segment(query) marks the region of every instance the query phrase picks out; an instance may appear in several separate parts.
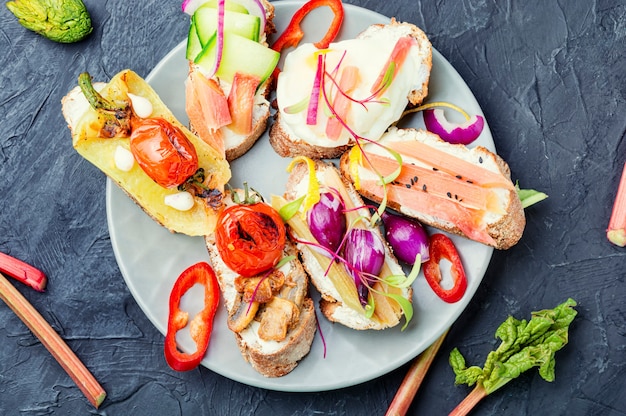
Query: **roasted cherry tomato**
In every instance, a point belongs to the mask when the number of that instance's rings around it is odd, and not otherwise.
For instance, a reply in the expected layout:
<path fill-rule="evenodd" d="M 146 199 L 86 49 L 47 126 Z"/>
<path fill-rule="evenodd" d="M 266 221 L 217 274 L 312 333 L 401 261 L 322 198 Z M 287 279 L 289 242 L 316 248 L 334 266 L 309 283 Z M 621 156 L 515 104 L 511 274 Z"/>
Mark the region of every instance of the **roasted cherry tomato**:
<path fill-rule="evenodd" d="M 224 210 L 218 219 L 215 235 L 217 247 L 223 261 L 229 268 L 244 277 L 252 277 L 275 266 L 281 258 L 285 243 L 286 233 L 285 226 L 278 212 L 270 206 L 264 203 L 254 203 L 229 206 Z"/>
<path fill-rule="evenodd" d="M 452 303 L 459 301 L 463 296 L 467 287 L 467 280 L 461 260 L 452 240 L 443 234 L 434 234 L 430 237 L 429 246 L 429 251 L 430 259 L 423 264 L 423 269 L 426 280 L 435 293 L 445 302 Z M 441 285 L 442 276 L 439 263 L 442 258 L 446 259 L 451 263 L 450 268 L 450 273 L 454 281 L 453 287 L 449 289 L 444 289 Z"/>
<path fill-rule="evenodd" d="M 198 158 L 194 146 L 181 130 L 163 118 L 150 118 L 137 121 L 133 126 L 130 141 L 130 149 L 135 159 L 144 172 L 159 185 L 166 188 L 177 187 L 196 172 L 198 168 Z"/>

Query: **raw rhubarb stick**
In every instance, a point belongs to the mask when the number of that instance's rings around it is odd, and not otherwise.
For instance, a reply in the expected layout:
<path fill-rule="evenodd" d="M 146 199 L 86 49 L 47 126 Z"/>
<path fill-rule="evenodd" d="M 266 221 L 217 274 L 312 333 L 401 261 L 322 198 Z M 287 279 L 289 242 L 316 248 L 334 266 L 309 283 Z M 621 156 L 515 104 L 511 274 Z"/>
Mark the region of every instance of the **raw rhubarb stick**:
<path fill-rule="evenodd" d="M 610 242 L 621 247 L 626 246 L 626 163 L 625 163 L 618 188 L 613 207 L 611 216 L 607 230 L 607 237 Z"/>
<path fill-rule="evenodd" d="M 107 394 L 94 377 L 64 341 L 38 312 L 28 301 L 4 276 L 0 273 L 0 297 L 18 316 L 37 337 L 70 376 L 92 404 L 98 408 Z"/>
<path fill-rule="evenodd" d="M 23 262 L 20 260 L 6 254 L 0 252 L 0 272 L 4 273 L 33 288 L 38 291 L 43 292 L 45 289 L 47 282 L 47 278 L 43 272 L 28 264 Z"/>

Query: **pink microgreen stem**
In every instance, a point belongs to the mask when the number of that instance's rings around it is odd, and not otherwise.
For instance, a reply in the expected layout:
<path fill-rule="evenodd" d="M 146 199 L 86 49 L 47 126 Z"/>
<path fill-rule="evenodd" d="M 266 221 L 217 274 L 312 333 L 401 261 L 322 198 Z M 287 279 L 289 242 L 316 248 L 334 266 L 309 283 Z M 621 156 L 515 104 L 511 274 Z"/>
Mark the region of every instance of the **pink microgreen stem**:
<path fill-rule="evenodd" d="M 315 309 L 314 312 L 316 316 L 316 323 L 319 335 L 322 342 L 323 352 L 323 358 L 326 358 L 327 350 L 327 346 L 325 338 L 320 324 L 320 320 L 318 319 L 317 312 Z"/>

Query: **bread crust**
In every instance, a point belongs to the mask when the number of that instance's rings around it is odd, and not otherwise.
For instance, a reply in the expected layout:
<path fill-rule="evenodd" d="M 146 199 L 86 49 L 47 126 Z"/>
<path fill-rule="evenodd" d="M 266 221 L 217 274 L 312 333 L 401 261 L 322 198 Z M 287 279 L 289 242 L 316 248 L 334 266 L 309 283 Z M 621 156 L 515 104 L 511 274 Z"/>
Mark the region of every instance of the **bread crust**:
<path fill-rule="evenodd" d="M 511 188 L 507 193 L 505 208 L 506 214 L 501 216 L 495 221 L 485 224 L 486 231 L 493 239 L 492 247 L 502 250 L 508 249 L 518 242 L 522 236 L 526 223 L 524 211 L 520 200 L 513 187 L 510 176 L 510 169 L 508 165 L 500 156 L 481 146 L 477 146 L 471 150 L 478 153 L 485 159 L 491 160 L 498 168 L 502 176 L 511 183 Z M 407 209 L 392 199 L 387 199 L 387 206 L 392 209 L 404 215 L 415 218 L 423 224 L 454 234 L 469 238 L 459 227 L 451 223 L 424 215 Z M 340 171 L 347 180 L 354 183 L 350 167 L 349 155 L 347 151 L 340 159 Z M 380 204 L 382 198 L 360 188 L 358 192 L 365 198 Z M 426 134 L 436 138 L 441 141 L 436 135 L 420 130 L 410 128 L 406 129 L 398 129 L 398 131 L 408 132 L 410 134 L 415 133 L 416 137 Z M 450 145 L 460 149 L 468 149 L 462 145 Z"/>
<path fill-rule="evenodd" d="M 304 141 L 291 136 L 286 132 L 281 122 L 280 115 L 278 111 L 275 115 L 275 122 L 270 126 L 269 141 L 275 152 L 282 157 L 294 157 L 299 155 L 308 157 L 312 159 L 333 159 L 338 157 L 351 147 L 351 145 L 346 145 L 335 147 L 325 147 L 312 145 Z"/>

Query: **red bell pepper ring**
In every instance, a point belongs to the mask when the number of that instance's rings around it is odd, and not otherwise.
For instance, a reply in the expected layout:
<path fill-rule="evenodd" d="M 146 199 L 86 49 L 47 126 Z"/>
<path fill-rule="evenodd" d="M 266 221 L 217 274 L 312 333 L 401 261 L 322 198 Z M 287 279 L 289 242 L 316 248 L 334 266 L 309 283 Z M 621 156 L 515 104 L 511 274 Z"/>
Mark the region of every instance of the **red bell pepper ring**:
<path fill-rule="evenodd" d="M 341 0 L 310 0 L 294 13 L 289 24 L 285 30 L 272 46 L 273 50 L 280 52 L 284 49 L 291 46 L 296 47 L 301 40 L 304 34 L 300 25 L 304 18 L 314 9 L 323 6 L 328 6 L 334 14 L 333 19 L 324 37 L 318 42 L 313 45 L 319 49 L 324 49 L 328 47 L 331 42 L 335 39 L 341 27 L 344 17 L 344 12 L 343 5 Z"/>
<path fill-rule="evenodd" d="M 174 285 L 170 294 L 169 305 L 169 315 L 164 347 L 165 358 L 169 366 L 176 371 L 188 371 L 197 367 L 203 359 L 208 346 L 214 318 L 219 302 L 220 293 L 217 279 L 214 271 L 208 263 L 200 262 L 191 266 L 181 273 Z M 180 301 L 184 294 L 196 284 L 204 285 L 204 309 L 195 316 L 190 323 L 190 334 L 196 345 L 196 351 L 192 353 L 184 353 L 177 347 L 176 338 L 177 332 L 187 326 L 189 316 L 187 312 L 180 310 Z"/>
<path fill-rule="evenodd" d="M 4 273 L 31 287 L 36 290 L 42 292 L 44 291 L 47 283 L 47 277 L 42 271 L 16 258 L 0 252 L 0 272 Z"/>
<path fill-rule="evenodd" d="M 423 268 L 424 274 L 427 282 L 438 297 L 449 303 L 454 303 L 460 300 L 463 296 L 467 287 L 467 280 L 460 257 L 453 242 L 445 234 L 434 234 L 430 237 L 429 248 L 430 259 L 424 263 Z M 442 258 L 448 260 L 451 264 L 450 273 L 454 282 L 453 287 L 449 289 L 444 289 L 441 285 L 442 277 L 439 263 Z"/>

